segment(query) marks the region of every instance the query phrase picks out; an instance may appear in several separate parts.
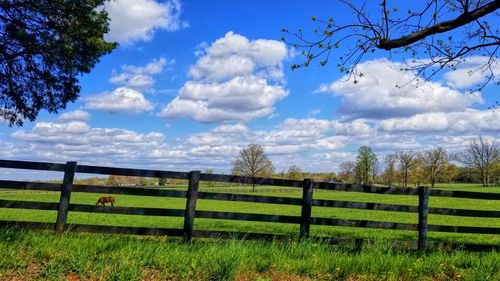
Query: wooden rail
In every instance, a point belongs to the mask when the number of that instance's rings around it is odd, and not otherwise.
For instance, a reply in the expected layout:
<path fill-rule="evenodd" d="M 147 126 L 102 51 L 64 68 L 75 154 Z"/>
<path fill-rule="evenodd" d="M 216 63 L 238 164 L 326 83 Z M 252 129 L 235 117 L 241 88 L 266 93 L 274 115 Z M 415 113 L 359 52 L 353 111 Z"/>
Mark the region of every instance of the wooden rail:
<path fill-rule="evenodd" d="M 64 172 L 63 184 L 21 181 L 0 180 L 0 188 L 20 190 L 41 190 L 55 192 L 60 192 L 60 199 L 58 203 L 8 200 L 0 200 L 0 208 L 51 210 L 57 211 L 56 223 L 21 222 L 15 221 L 0 221 L 0 226 L 11 226 L 41 228 L 53 228 L 58 233 L 69 230 L 74 231 L 128 234 L 181 236 L 185 241 L 189 241 L 194 237 L 241 237 L 263 239 L 277 238 L 284 235 L 260 233 L 248 233 L 194 230 L 194 222 L 196 218 L 299 224 L 299 238 L 305 239 L 310 237 L 310 225 L 316 225 L 406 230 L 418 231 L 419 237 L 417 244 L 419 251 L 428 248 L 427 235 L 428 231 L 445 232 L 491 234 L 500 234 L 500 228 L 463 226 L 431 225 L 427 223 L 428 214 L 491 218 L 500 218 L 500 211 L 439 208 L 429 207 L 429 197 L 433 196 L 477 199 L 500 200 L 500 193 L 492 193 L 434 190 L 425 187 L 415 188 L 395 188 L 363 185 L 317 182 L 307 179 L 303 181 L 200 173 L 199 171 L 183 172 L 77 165 L 76 161 L 64 164 L 54 163 L 4 160 L 0 160 L 0 168 L 26 169 Z M 184 217 L 184 226 L 178 229 L 74 224 L 67 224 L 66 219 L 69 212 L 84 212 L 152 216 L 161 216 Z M 145 196 L 186 198 L 186 209 L 121 207 L 104 208 L 99 206 L 69 203 L 72 192 L 118 194 Z M 84 173 L 114 175 L 152 177 L 163 177 L 188 180 L 188 191 L 133 187 L 88 185 L 73 185 L 74 173 Z M 301 215 L 297 216 L 196 210 L 197 199 L 275 204 L 294 205 L 301 208 Z M 339 208 L 418 213 L 418 224 L 363 220 L 354 220 L 311 216 L 313 207 L 332 208 Z M 296 198 L 198 191 L 200 181 L 211 181 L 231 183 L 282 186 L 302 189 L 302 198 Z M 419 206 L 313 199 L 314 189 L 353 192 L 362 192 L 382 194 L 419 196 Z"/>

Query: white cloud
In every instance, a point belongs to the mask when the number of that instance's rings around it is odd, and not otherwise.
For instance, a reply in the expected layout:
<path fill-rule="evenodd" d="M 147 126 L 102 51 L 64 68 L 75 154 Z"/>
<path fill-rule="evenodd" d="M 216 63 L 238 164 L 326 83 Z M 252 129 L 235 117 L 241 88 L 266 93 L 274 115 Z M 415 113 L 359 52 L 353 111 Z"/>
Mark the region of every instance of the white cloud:
<path fill-rule="evenodd" d="M 469 88 L 479 83 L 484 82 L 487 76 L 492 74 L 497 77 L 500 75 L 500 64 L 497 59 L 493 59 L 488 68 L 483 66 L 488 65 L 489 57 L 471 57 L 456 66 L 456 70 L 449 71 L 444 74 L 444 79 L 445 83 L 451 87 L 460 89 Z"/>
<path fill-rule="evenodd" d="M 244 77 L 236 77 L 231 80 L 221 83 L 201 83 L 193 81 L 189 81 L 179 90 L 179 95 L 160 112 L 159 116 L 169 118 L 173 118 L 188 117 L 194 120 L 205 123 L 222 122 L 231 120 L 246 121 L 271 114 L 274 110 L 273 106 L 276 101 L 285 97 L 289 93 L 281 86 L 273 86 L 268 84 L 266 80 L 253 76 L 248 76 Z"/>
<path fill-rule="evenodd" d="M 419 86 L 415 80 L 416 76 L 412 71 L 400 71 L 406 66 L 402 64 L 390 62 L 384 59 L 365 62 L 358 65 L 358 71 L 363 74 L 355 85 L 352 80 L 346 81 L 345 77 L 330 84 L 322 84 L 317 91 L 324 92 L 329 92 L 341 97 L 339 112 L 354 118 L 368 118 L 381 119 L 391 117 L 409 116 L 426 112 L 450 112 L 463 110 L 475 103 L 483 102 L 479 93 L 469 94 L 464 94 L 435 82 L 427 82 Z"/>
<path fill-rule="evenodd" d="M 85 108 L 90 109 L 102 110 L 113 113 L 121 113 L 136 114 L 152 110 L 154 107 L 152 103 L 145 99 L 142 93 L 132 89 L 125 87 L 120 87 L 111 92 L 106 92 L 102 94 L 91 96 L 86 99 Z"/>
<path fill-rule="evenodd" d="M 85 121 L 83 122 L 90 120 L 91 115 L 87 112 L 82 110 L 73 110 L 75 111 L 66 112 L 62 114 L 59 116 L 59 120 L 64 121 Z"/>
<path fill-rule="evenodd" d="M 182 10 L 182 6 L 179 0 L 169 0 L 165 2 L 160 2 L 153 0 L 111 0 L 104 3 L 104 8 L 108 13 L 110 20 L 110 30 L 105 38 L 109 41 L 115 41 L 124 44 L 132 44 L 139 41 L 149 41 L 157 30 L 175 31 L 188 26 L 187 22 L 180 19 Z"/>
<path fill-rule="evenodd" d="M 121 72 L 114 70 L 112 72 L 112 76 L 109 80 L 109 82 L 114 84 L 121 85 L 140 91 L 151 90 L 155 82 L 154 76 L 160 73 L 164 70 L 165 66 L 174 64 L 176 60 L 168 60 L 162 57 L 147 64 L 143 66 L 123 65 L 121 67 Z"/>
<path fill-rule="evenodd" d="M 230 170 L 231 162 L 241 149 L 251 143 L 261 143 L 279 169 L 285 169 L 293 163 L 304 167 L 325 169 L 325 161 L 303 156 L 315 152 L 326 151 L 333 154 L 347 142 L 347 137 L 324 134 L 308 134 L 299 128 L 281 126 L 271 130 L 252 130 L 242 124 L 229 124 L 218 126 L 207 132 L 199 133 L 180 138 L 175 143 L 167 144 L 163 134 L 155 132 L 141 134 L 133 131 L 113 128 L 94 128 L 83 122 L 65 122 L 61 123 L 47 122 L 38 122 L 33 129 L 28 131 L 20 130 L 11 135 L 15 142 L 2 144 L 9 148 L 9 152 L 14 153 L 16 158 L 58 162 L 76 160 L 80 163 L 118 166 L 180 170 L 188 171 L 198 168 L 215 168 L 219 171 L 226 172 Z M 334 167 L 328 166 L 327 171 Z"/>
<path fill-rule="evenodd" d="M 88 141 L 82 138 L 88 134 L 91 129 L 87 123 L 79 121 L 73 121 L 65 123 L 41 122 L 36 123 L 30 133 L 22 130 L 14 132 L 12 135 L 15 139 L 24 141 L 34 146 L 34 143 L 53 144 L 79 144 Z M 52 153 L 54 149 L 49 149 L 39 152 L 42 153 Z"/>
<path fill-rule="evenodd" d="M 138 162 L 149 153 L 150 147 L 161 147 L 165 146 L 164 137 L 161 133 L 153 132 L 146 134 L 140 134 L 130 130 L 110 128 L 93 128 L 83 122 L 77 122 L 71 121 L 66 123 L 38 122 L 31 131 L 20 130 L 12 134 L 12 138 L 16 140 L 17 153 L 17 157 L 21 157 L 26 156 L 30 159 L 37 159 L 55 161 L 76 160 L 80 162 L 92 163 L 97 164 L 114 163 L 116 165 L 123 163 L 130 163 Z M 118 164 L 116 158 L 120 160 Z"/>
<path fill-rule="evenodd" d="M 208 131 L 182 136 L 167 143 L 164 135 L 158 132 L 140 133 L 134 131 L 114 128 L 95 128 L 82 121 L 56 122 L 37 122 L 32 130 L 19 130 L 11 135 L 12 142 L 0 140 L 0 145 L 5 148 L 0 154 L 2 158 L 23 159 L 58 162 L 76 160 L 80 163 L 187 171 L 196 169 L 213 168 L 220 172 L 230 171 L 232 161 L 244 147 L 251 143 L 261 143 L 278 170 L 285 170 L 291 165 L 300 165 L 304 170 L 317 171 L 334 171 L 341 162 L 355 159 L 359 145 L 370 145 L 379 156 L 404 149 L 421 150 L 437 145 L 443 146 L 454 152 L 464 148 L 469 140 L 485 132 L 491 137 L 498 139 L 500 128 L 495 121 L 500 117 L 497 113 L 469 110 L 463 113 L 463 119 L 470 118 L 465 129 L 473 130 L 467 126 L 475 126 L 476 132 L 468 131 L 453 135 L 451 130 L 462 121 L 450 119 L 449 124 L 458 123 L 455 125 L 445 126 L 428 134 L 418 130 L 408 131 L 386 130 L 377 123 L 356 120 L 345 122 L 321 119 L 288 119 L 271 129 L 253 129 L 241 123 L 220 125 Z M 458 118 L 459 114 L 452 113 L 448 115 Z"/>
<path fill-rule="evenodd" d="M 0 158 L 3 159 L 14 159 L 19 156 L 18 143 L 16 146 L 14 143 L 10 143 L 2 140 L 0 140 L 0 147 L 1 145 L 2 149 L 0 149 Z M 4 173 L 6 169 L 1 169 L 0 171 Z"/>
<path fill-rule="evenodd" d="M 195 65 L 191 67 L 190 74 L 193 78 L 201 80 L 216 81 L 225 79 L 229 79 L 235 76 L 249 75 L 253 73 L 261 73 L 266 77 L 277 79 L 283 79 L 282 64 L 283 60 L 287 57 L 287 48 L 281 41 L 260 39 L 251 41 L 243 36 L 229 31 L 225 36 L 217 40 L 210 46 L 205 48 L 203 52 L 197 52 L 200 57 Z"/>
<path fill-rule="evenodd" d="M 489 131 L 500 131 L 500 112 L 491 110 L 482 111 L 473 109 L 469 109 L 459 112 L 443 113 L 445 112 L 433 113 L 426 113 L 420 114 L 407 118 L 394 118 L 383 120 L 380 124 L 380 128 L 385 131 L 397 132 L 402 131 L 427 132 L 436 132 L 436 131 L 452 133 L 479 133 Z"/>
<path fill-rule="evenodd" d="M 240 149 L 251 143 L 258 143 L 262 145 L 267 153 L 275 160 L 278 167 L 285 167 L 291 163 L 305 164 L 296 159 L 300 158 L 303 159 L 302 154 L 307 154 L 318 151 L 333 151 L 343 148 L 346 144 L 350 137 L 343 135 L 336 135 L 337 121 L 333 121 L 316 119 L 287 119 L 274 129 L 268 130 L 253 130 L 242 124 L 226 125 L 221 125 L 207 132 L 195 134 L 185 139 L 183 143 L 188 152 L 199 153 L 200 151 L 231 160 L 236 156 Z M 306 162 L 312 161 L 312 159 L 308 159 Z"/>
<path fill-rule="evenodd" d="M 331 120 L 311 118 L 303 119 L 288 118 L 284 121 L 280 127 L 281 128 L 288 131 L 292 130 L 296 130 L 313 135 L 319 135 L 325 133 L 335 133 L 335 135 L 350 136 L 355 136 L 359 137 L 368 135 L 373 134 L 373 130 L 369 124 L 363 119 L 358 119 L 350 121 L 343 122 L 338 120 Z"/>
<path fill-rule="evenodd" d="M 41 122 L 37 123 L 32 130 L 36 133 L 42 136 L 54 136 L 57 132 L 61 132 L 67 134 L 75 135 L 87 133 L 90 129 L 87 123 L 79 121 L 72 121 L 67 123 L 61 123 Z"/>
<path fill-rule="evenodd" d="M 243 124 L 226 124 L 228 125 L 223 125 L 219 126 L 214 129 L 213 130 L 214 133 L 221 134 L 241 134 L 249 132 L 249 128 L 247 127 Z"/>
<path fill-rule="evenodd" d="M 336 134 L 340 135 L 351 136 L 359 138 L 364 138 L 372 136 L 374 132 L 373 128 L 363 119 L 358 119 L 348 122 L 342 122 L 335 120 L 333 125 L 335 129 Z"/>
<path fill-rule="evenodd" d="M 197 51 L 199 58 L 197 62 L 190 70 L 190 74 L 193 80 L 187 81 L 179 91 L 179 95 L 160 112 L 159 116 L 169 118 L 176 118 L 187 117 L 199 122 L 210 123 L 219 123 L 229 121 L 246 121 L 260 117 L 272 115 L 274 108 L 274 104 L 279 100 L 287 96 L 288 92 L 282 84 L 283 74 L 283 61 L 287 56 L 286 46 L 281 42 L 273 40 L 250 40 L 241 35 L 228 32 L 224 37 L 217 40 L 208 47 L 205 43 L 202 51 Z"/>

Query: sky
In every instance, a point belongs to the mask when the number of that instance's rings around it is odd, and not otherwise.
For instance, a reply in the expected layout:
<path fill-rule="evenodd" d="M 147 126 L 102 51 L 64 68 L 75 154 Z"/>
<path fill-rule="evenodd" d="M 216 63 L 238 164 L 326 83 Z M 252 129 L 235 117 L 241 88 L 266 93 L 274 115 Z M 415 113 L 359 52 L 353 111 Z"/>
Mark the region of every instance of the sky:
<path fill-rule="evenodd" d="M 220 173 L 230 173 L 231 164 L 241 149 L 252 143 L 261 144 L 279 173 L 294 164 L 306 171 L 328 172 L 337 171 L 341 162 L 354 160 L 360 146 L 369 145 L 379 157 L 400 150 L 420 151 L 440 146 L 452 151 L 463 149 L 471 139 L 480 136 L 498 140 L 500 129 L 500 111 L 487 108 L 498 99 L 498 86 L 488 86 L 480 92 L 470 93 L 467 89 L 484 78 L 479 74 L 469 75 L 468 71 L 484 61 L 484 57 L 474 57 L 457 69 L 444 72 L 418 87 L 412 82 L 416 77 L 414 72 L 401 72 L 402 58 L 385 52 L 376 52 L 364 58 L 357 68 L 365 75 L 355 84 L 339 73 L 335 61 L 348 46 L 335 50 L 328 65 L 320 67 L 317 62 L 306 68 L 291 71 L 290 64 L 302 62 L 296 50 L 280 40 L 282 28 L 312 30 L 311 16 L 326 19 L 333 16 L 336 20 L 348 22 L 352 17 L 348 9 L 337 1 L 321 1 L 277 0 L 273 1 L 115 0 L 105 5 L 111 20 L 106 40 L 119 42 L 119 47 L 100 61 L 91 72 L 80 77 L 81 97 L 58 114 L 41 112 L 37 120 L 20 127 L 10 127 L 0 120 L 0 159 L 58 162 L 75 161 L 82 164 L 184 171 L 211 169 Z M 2 169 L 0 178 L 12 178 L 14 171 Z M 29 171 L 17 176 L 30 177 Z M 499 73 L 499 66 L 495 63 L 494 70 Z"/>

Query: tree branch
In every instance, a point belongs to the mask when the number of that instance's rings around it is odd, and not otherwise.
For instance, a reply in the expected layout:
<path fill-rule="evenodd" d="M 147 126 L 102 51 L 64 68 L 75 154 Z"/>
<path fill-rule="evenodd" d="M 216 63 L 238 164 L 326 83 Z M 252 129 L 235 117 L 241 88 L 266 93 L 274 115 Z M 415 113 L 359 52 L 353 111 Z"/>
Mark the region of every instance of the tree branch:
<path fill-rule="evenodd" d="M 494 0 L 494 1 L 484 5 L 472 11 L 468 12 L 466 11 L 456 18 L 452 20 L 442 22 L 400 38 L 391 40 L 389 39 L 381 38 L 377 47 L 386 50 L 390 50 L 395 48 L 399 48 L 414 43 L 427 37 L 434 34 L 443 33 L 465 25 L 474 21 L 500 8 L 500 0 Z"/>

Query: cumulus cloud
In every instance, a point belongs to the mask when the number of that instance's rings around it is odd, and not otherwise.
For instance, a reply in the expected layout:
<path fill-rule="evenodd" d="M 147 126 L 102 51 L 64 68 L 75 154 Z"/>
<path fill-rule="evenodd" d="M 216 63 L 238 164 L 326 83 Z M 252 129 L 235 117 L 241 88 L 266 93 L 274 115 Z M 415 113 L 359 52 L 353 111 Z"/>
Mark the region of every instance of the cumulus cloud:
<path fill-rule="evenodd" d="M 110 30 L 105 37 L 107 41 L 115 41 L 124 44 L 132 44 L 141 41 L 149 41 L 157 30 L 175 31 L 188 26 L 186 21 L 181 20 L 182 6 L 180 0 L 170 0 L 163 2 L 152 0 L 114 0 L 105 2 L 104 8 L 108 13 L 110 20 Z"/>
<path fill-rule="evenodd" d="M 249 132 L 249 128 L 247 127 L 243 124 L 226 124 L 228 125 L 223 125 L 219 126 L 214 129 L 213 130 L 214 133 L 221 134 L 243 134 Z"/>
<path fill-rule="evenodd" d="M 58 132 L 70 135 L 76 135 L 83 134 L 87 133 L 90 129 L 87 123 L 79 121 L 70 121 L 72 122 L 63 123 L 41 122 L 37 123 L 32 130 L 32 132 L 42 137 L 49 137 L 56 136 Z"/>
<path fill-rule="evenodd" d="M 343 147 L 348 138 L 344 136 L 335 136 L 330 132 L 315 134 L 308 134 L 302 130 L 300 126 L 293 128 L 290 122 L 287 126 L 282 125 L 270 130 L 253 130 L 243 124 L 227 124 L 216 127 L 206 132 L 198 133 L 183 137 L 171 143 L 167 143 L 163 134 L 155 132 L 141 134 L 130 130 L 111 128 L 93 128 L 84 122 L 76 121 L 68 122 L 38 122 L 32 130 L 19 130 L 11 135 L 12 143 L 1 143 L 9 149 L 10 154 L 15 153 L 15 158 L 59 162 L 76 160 L 80 163 L 133 167 L 179 170 L 190 170 L 198 168 L 214 168 L 222 172 L 226 172 L 230 170 L 231 161 L 238 155 L 239 151 L 250 143 L 261 143 L 279 169 L 285 169 L 292 163 L 310 169 L 331 170 L 332 161 L 327 159 L 310 158 L 310 153 L 327 153 L 336 154 L 338 149 Z M 329 167 L 324 164 L 330 162 Z M 302 123 L 298 119 L 297 124 Z"/>
<path fill-rule="evenodd" d="M 273 106 L 276 101 L 285 97 L 288 93 L 283 87 L 277 85 L 273 86 L 268 84 L 265 79 L 258 78 L 254 76 L 247 76 L 243 77 L 236 77 L 231 80 L 221 83 L 201 83 L 194 81 L 189 81 L 179 90 L 179 96 L 172 101 L 160 112 L 159 116 L 169 118 L 173 118 L 188 117 L 199 122 L 208 123 L 230 121 L 234 120 L 241 121 L 246 121 L 271 114 L 274 110 Z"/>
<path fill-rule="evenodd" d="M 67 112 L 64 113 L 59 116 L 59 120 L 64 121 L 85 121 L 83 122 L 90 120 L 90 115 L 88 112 L 81 110 L 78 109 L 73 111 Z"/>
<path fill-rule="evenodd" d="M 155 82 L 154 76 L 159 74 L 163 71 L 166 66 L 174 64 L 175 60 L 168 60 L 162 57 L 147 64 L 143 66 L 125 65 L 121 65 L 121 72 L 116 71 L 118 70 L 113 70 L 111 78 L 109 80 L 110 83 L 124 86 L 140 91 L 144 91 L 151 90 Z"/>
<path fill-rule="evenodd" d="M 113 128 L 96 128 L 82 121 L 37 122 L 32 130 L 19 130 L 11 135 L 12 141 L 0 141 L 0 145 L 7 149 L 0 151 L 0 157 L 12 159 L 25 159 L 58 162 L 76 160 L 81 163 L 187 171 L 195 169 L 213 168 L 220 172 L 230 172 L 231 162 L 241 149 L 252 143 L 261 143 L 278 170 L 285 170 L 291 165 L 300 165 L 304 170 L 319 171 L 334 171 L 339 163 L 354 159 L 360 145 L 370 145 L 379 156 L 403 149 L 422 150 L 437 145 L 445 147 L 451 151 L 458 151 L 479 133 L 498 138 L 500 129 L 496 121 L 500 116 L 492 111 L 466 110 L 460 120 L 459 113 L 450 113 L 448 125 L 426 134 L 428 128 L 432 128 L 432 120 L 439 117 L 429 116 L 426 126 L 417 127 L 403 123 L 393 127 L 363 120 L 344 121 L 309 118 L 305 119 L 287 119 L 271 129 L 254 129 L 242 123 L 220 125 L 207 131 L 191 134 L 167 141 L 165 136 L 158 132 L 139 133 L 135 131 Z M 450 134 L 451 130 L 466 130 L 456 134 Z M 464 119 L 469 120 L 461 125 Z"/>
<path fill-rule="evenodd" d="M 489 131 L 500 131 L 500 112 L 491 110 L 483 111 L 472 109 L 467 109 L 461 112 L 455 112 L 447 113 L 443 112 L 433 113 L 426 113 L 420 114 L 407 118 L 393 118 L 381 121 L 379 125 L 382 130 L 393 132 L 409 131 L 418 132 L 437 132 L 460 133 L 479 133 Z"/>
<path fill-rule="evenodd" d="M 358 119 L 350 121 L 343 122 L 338 120 L 331 120 L 311 118 L 302 119 L 288 118 L 279 126 L 284 130 L 297 130 L 312 134 L 317 135 L 330 132 L 336 135 L 349 136 L 364 136 L 369 135 L 373 133 L 373 129 L 366 121 L 362 119 Z"/>
<path fill-rule="evenodd" d="M 10 136 L 18 143 L 22 145 L 17 146 L 18 156 L 28 155 L 30 160 L 34 158 L 53 161 L 62 161 L 70 159 L 91 163 L 112 163 L 119 164 L 116 159 L 120 159 L 120 163 L 129 163 L 139 160 L 150 152 L 148 147 L 161 147 L 165 146 L 164 137 L 161 133 L 153 132 L 146 134 L 140 134 L 130 130 L 110 128 L 93 128 L 84 122 L 76 121 L 58 123 L 52 122 L 38 122 L 31 131 L 20 130 L 15 132 Z"/>
<path fill-rule="evenodd" d="M 229 121 L 246 121 L 260 117 L 271 115 L 274 110 L 274 104 L 279 100 L 287 96 L 288 92 L 284 87 L 282 82 L 283 76 L 283 61 L 287 56 L 287 49 L 284 43 L 274 40 L 251 40 L 241 35 L 228 32 L 225 36 L 214 42 L 209 46 L 205 44 L 202 50 L 196 52 L 199 57 L 197 62 L 190 69 L 189 73 L 193 80 L 187 81 L 179 91 L 179 95 L 160 112 L 159 116 L 167 118 L 175 118 L 188 117 L 196 121 L 207 123 L 219 123 Z"/>
<path fill-rule="evenodd" d="M 310 118 L 312 119 L 288 119 L 273 129 L 267 130 L 253 130 L 243 124 L 229 124 L 221 125 L 207 132 L 199 133 L 190 136 L 183 141 L 183 145 L 186 150 L 188 155 L 198 155 L 202 158 L 203 153 L 210 155 L 210 160 L 214 157 L 219 161 L 228 161 L 226 165 L 236 156 L 241 149 L 252 143 L 260 143 L 272 159 L 279 168 L 287 168 L 290 163 L 301 165 L 310 165 L 311 161 L 315 160 L 303 156 L 322 151 L 335 151 L 344 147 L 348 142 L 350 137 L 345 135 L 339 134 L 335 131 L 338 124 L 334 121 Z M 300 162 L 299 158 L 308 160 Z"/>
<path fill-rule="evenodd" d="M 88 109 L 93 109 L 106 111 L 112 113 L 121 113 L 136 114 L 152 110 L 154 107 L 150 101 L 146 100 L 144 96 L 141 92 L 125 87 L 120 87 L 111 92 L 107 92 L 97 95 L 91 96 L 86 99 L 85 108 Z"/>
<path fill-rule="evenodd" d="M 251 40 L 241 35 L 228 32 L 225 36 L 217 40 L 210 46 L 198 53 L 200 57 L 195 65 L 190 68 L 190 74 L 193 78 L 202 80 L 215 81 L 231 78 L 235 76 L 249 75 L 255 72 L 274 79 L 279 79 L 283 78 L 282 65 L 283 60 L 287 57 L 287 48 L 282 42 L 274 40 L 267 40 L 263 39 Z"/>
<path fill-rule="evenodd" d="M 495 58 L 488 67 L 483 67 L 488 64 L 489 57 L 481 57 L 477 56 L 475 57 L 467 58 L 465 61 L 457 65 L 456 70 L 449 71 L 444 74 L 444 79 L 445 83 L 451 87 L 462 89 L 473 87 L 479 83 L 484 82 L 487 76 L 492 74 L 497 78 L 500 74 L 500 63 Z"/>
<path fill-rule="evenodd" d="M 329 84 L 322 84 L 317 91 L 331 93 L 341 97 L 339 112 L 353 118 L 367 118 L 380 119 L 394 117 L 409 116 L 426 112 L 450 112 L 463 110 L 475 103 L 483 102 L 479 93 L 465 94 L 436 82 L 427 82 L 422 85 L 417 85 L 415 72 L 400 70 L 406 67 L 402 64 L 391 62 L 385 59 L 380 59 L 366 62 L 358 65 L 358 71 L 364 75 L 354 84 L 352 80 L 346 81 L 346 77 Z"/>

